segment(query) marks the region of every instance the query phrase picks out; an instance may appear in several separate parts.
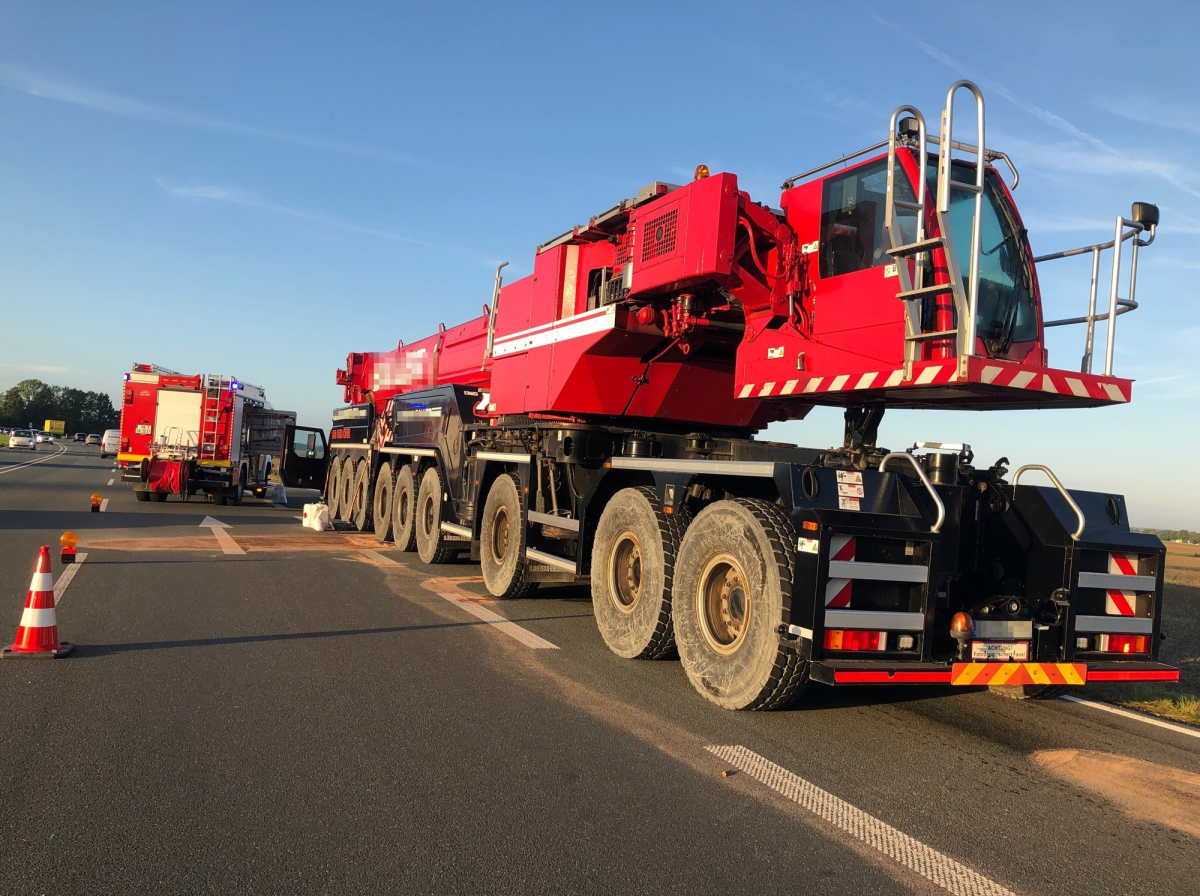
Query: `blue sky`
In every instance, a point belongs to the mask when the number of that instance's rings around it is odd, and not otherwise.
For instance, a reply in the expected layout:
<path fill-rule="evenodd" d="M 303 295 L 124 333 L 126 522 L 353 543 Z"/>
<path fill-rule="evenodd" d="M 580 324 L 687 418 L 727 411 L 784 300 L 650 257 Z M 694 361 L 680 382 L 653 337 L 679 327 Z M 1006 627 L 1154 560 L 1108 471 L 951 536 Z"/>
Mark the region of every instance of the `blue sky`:
<path fill-rule="evenodd" d="M 1037 254 L 1102 240 L 1133 199 L 1162 207 L 1161 236 L 1142 258 L 1138 312 L 1120 318 L 1115 373 L 1138 379 L 1131 406 L 1091 410 L 989 413 L 891 412 L 880 441 L 899 449 L 918 439 L 971 442 L 982 464 L 1006 454 L 1014 463 L 1047 462 L 1069 486 L 1126 493 L 1135 524 L 1200 528 L 1200 480 L 1195 471 L 1200 389 L 1200 98 L 1200 9 L 1193 4 L 1036 4 L 521 4 L 72 4 L 3 2 L 0 10 L 0 388 L 25 377 L 114 392 L 130 361 L 150 361 L 189 372 L 222 372 L 264 385 L 275 406 L 297 409 L 303 422 L 322 426 L 341 397 L 332 375 L 350 350 L 382 350 L 476 315 L 490 296 L 493 265 L 508 259 L 513 278 L 531 270 L 534 246 L 657 179 L 680 181 L 700 162 L 736 173 L 755 199 L 777 205 L 782 178 L 884 138 L 891 109 L 911 102 L 936 121 L 947 86 L 959 76 L 976 80 L 988 100 L 989 144 L 1008 151 L 1022 173 L 1017 198 Z M 1084 314 L 1088 262 L 1057 262 L 1041 272 L 1049 317 Z M 841 442 L 841 412 L 818 409 L 807 420 L 771 427 L 770 436 L 820 447 Z M 1074 369 L 1082 352 L 1083 330 L 1065 327 L 1050 336 L 1051 363 Z"/>

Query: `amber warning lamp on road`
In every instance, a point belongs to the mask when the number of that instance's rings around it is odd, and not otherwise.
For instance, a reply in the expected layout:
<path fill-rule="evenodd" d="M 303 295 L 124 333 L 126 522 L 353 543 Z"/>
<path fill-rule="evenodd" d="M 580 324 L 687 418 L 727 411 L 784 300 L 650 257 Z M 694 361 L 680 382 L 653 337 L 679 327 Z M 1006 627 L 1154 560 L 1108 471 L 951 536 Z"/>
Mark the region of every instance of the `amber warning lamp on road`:
<path fill-rule="evenodd" d="M 102 504 L 102 497 L 100 493 L 93 493 L 91 496 L 91 512 L 99 512 Z"/>
<path fill-rule="evenodd" d="M 60 537 L 60 542 L 61 546 L 60 559 L 63 564 L 67 564 L 74 563 L 76 558 L 76 548 L 79 538 L 76 532 L 70 531 L 66 531 Z"/>

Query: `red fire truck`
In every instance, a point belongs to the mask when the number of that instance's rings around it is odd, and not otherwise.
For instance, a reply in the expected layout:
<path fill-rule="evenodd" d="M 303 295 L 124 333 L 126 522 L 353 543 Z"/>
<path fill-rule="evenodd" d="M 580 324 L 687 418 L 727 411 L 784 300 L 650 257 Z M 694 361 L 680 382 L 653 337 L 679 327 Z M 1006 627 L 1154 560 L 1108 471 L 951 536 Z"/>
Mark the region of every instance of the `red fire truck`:
<path fill-rule="evenodd" d="M 295 413 L 271 409 L 261 388 L 230 377 L 203 374 L 187 376 L 152 364 L 136 364 L 124 375 L 118 457 L 123 479 L 132 480 L 138 501 L 165 501 L 170 494 L 179 495 L 184 501 L 201 492 L 219 504 L 238 504 L 248 489 L 262 495 L 274 458 L 279 458 L 283 441 L 295 424 Z"/>
<path fill-rule="evenodd" d="M 899 452 L 878 445 L 879 425 L 886 408 L 1000 409 L 1112 407 L 1132 400 L 1132 381 L 1113 374 L 1118 316 L 1134 309 L 1138 252 L 1156 237 L 1158 208 L 1136 202 L 1130 217 L 1116 216 L 1112 240 L 1036 258 L 1012 197 L 1019 177 L 1006 155 L 985 145 L 983 96 L 965 80 L 950 87 L 936 138 L 912 106 L 894 111 L 885 140 L 785 181 L 777 206 L 754 202 L 731 173 L 710 174 L 702 165 L 688 185 L 655 184 L 538 247 L 531 275 L 496 288 L 481 318 L 389 352 L 352 354 L 338 377 L 350 406 L 334 411 L 327 499 L 332 515 L 433 563 L 469 550 L 492 596 L 515 598 L 548 581 L 590 581 L 595 619 L 606 645 L 621 658 L 679 657 L 695 689 L 722 707 L 763 710 L 788 704 L 810 685 L 912 684 L 1002 687 L 1012 696 L 1044 697 L 1096 681 L 1178 680 L 1178 670 L 1158 662 L 1165 551 L 1157 537 L 1133 532 L 1120 494 L 1069 489 L 1043 464 L 1010 471 L 1007 457 L 977 467 L 968 445 L 922 442 Z M 1091 255 L 1093 275 L 1087 315 L 1047 321 L 1037 273 L 1044 264 L 1069 255 Z M 818 450 L 755 439 L 754 433 L 772 420 L 802 419 L 816 403 L 845 408 L 844 445 Z M 1050 364 L 1045 329 L 1071 323 L 1085 329 L 1083 359 L 1073 368 Z M 974 144 L 955 132 L 954 100 L 961 90 L 973 101 Z M 1106 301 L 1098 293 L 1101 252 L 1112 252 L 1112 271 Z M 1097 325 L 1106 328 L 1102 372 L 1092 369 Z M 1120 295 L 1123 251 L 1129 270 L 1128 292 Z"/>

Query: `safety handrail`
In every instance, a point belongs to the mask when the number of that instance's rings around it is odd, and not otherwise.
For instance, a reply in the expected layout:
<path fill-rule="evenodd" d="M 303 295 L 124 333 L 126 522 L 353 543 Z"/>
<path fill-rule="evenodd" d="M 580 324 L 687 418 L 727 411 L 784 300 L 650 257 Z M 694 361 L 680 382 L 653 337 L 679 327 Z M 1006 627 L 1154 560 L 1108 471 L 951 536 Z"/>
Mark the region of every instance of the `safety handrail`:
<path fill-rule="evenodd" d="M 485 350 L 481 370 L 489 370 L 488 364 L 492 359 L 494 344 L 496 316 L 498 312 L 498 305 L 503 281 L 502 270 L 510 263 L 506 261 L 498 265 L 496 270 L 493 297 L 489 312 L 489 317 Z"/>
<path fill-rule="evenodd" d="M 906 459 L 912 466 L 924 486 L 934 501 L 937 508 L 937 520 L 931 528 L 931 533 L 938 533 L 946 518 L 945 506 L 918 461 L 910 454 L 906 452 L 894 452 L 885 456 L 879 464 L 878 471 L 882 473 L 889 460 L 901 458 Z"/>
<path fill-rule="evenodd" d="M 937 207 L 939 228 L 946 246 L 951 285 L 958 313 L 957 353 L 962 365 L 974 353 L 976 341 L 983 203 L 987 165 L 985 131 L 985 108 L 982 93 L 976 84 L 967 80 L 959 80 L 949 87 L 942 119 L 939 143 L 939 173 Z M 956 182 L 952 175 L 954 96 L 959 89 L 967 89 L 975 99 L 977 142 L 975 149 L 975 183 L 971 184 Z M 961 294 L 961 273 L 958 269 L 949 220 L 952 190 L 968 191 L 974 194 L 974 206 L 969 253 L 968 289 L 965 299 Z"/>
<path fill-rule="evenodd" d="M 1116 216 L 1114 238 L 1109 241 L 1034 258 L 1034 264 L 1091 253 L 1092 265 L 1088 313 L 1086 317 L 1067 318 L 1044 322 L 1042 327 L 1053 327 L 1087 323 L 1085 350 L 1081 365 L 1081 372 L 1091 374 L 1096 320 L 1108 321 L 1106 346 L 1105 375 L 1112 376 L 1113 358 L 1115 343 L 1115 317 L 1139 308 L 1135 299 L 1138 249 L 1152 244 L 1156 235 L 1157 223 L 1152 223 L 1147 227 L 1143 223 Z M 1096 315 L 1100 252 L 1112 248 L 1114 253 L 1110 284 L 1109 309 L 1106 314 Z M 1118 292 L 1122 250 L 1122 243 L 1132 238 L 1129 296 L 1126 300 L 1119 297 Z M 1150 238 L 1142 240 L 1137 235 L 1148 231 Z"/>
<path fill-rule="evenodd" d="M 1086 520 L 1083 512 L 1052 471 L 1044 465 L 1035 464 L 1021 466 L 1013 475 L 1012 483 L 1015 489 L 1023 472 L 1031 470 L 1037 470 L 1045 473 L 1076 514 L 1079 525 L 1075 532 L 1071 534 L 1072 539 L 1077 541 L 1081 536 L 1086 526 Z"/>

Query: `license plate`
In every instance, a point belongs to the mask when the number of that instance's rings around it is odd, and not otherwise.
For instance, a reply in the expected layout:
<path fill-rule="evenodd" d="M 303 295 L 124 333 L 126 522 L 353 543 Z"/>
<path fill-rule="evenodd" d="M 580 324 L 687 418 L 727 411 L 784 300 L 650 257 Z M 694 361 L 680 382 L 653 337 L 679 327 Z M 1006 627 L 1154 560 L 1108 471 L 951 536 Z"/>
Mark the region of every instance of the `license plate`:
<path fill-rule="evenodd" d="M 1009 660 L 1024 661 L 1028 659 L 1029 651 L 1029 642 L 1004 642 L 998 643 L 974 641 L 972 645 L 971 654 L 972 660 Z"/>
<path fill-rule="evenodd" d="M 149 435 L 151 432 L 151 426 L 147 424 L 143 424 L 141 425 L 137 425 L 135 429 L 135 434 L 140 435 Z"/>

